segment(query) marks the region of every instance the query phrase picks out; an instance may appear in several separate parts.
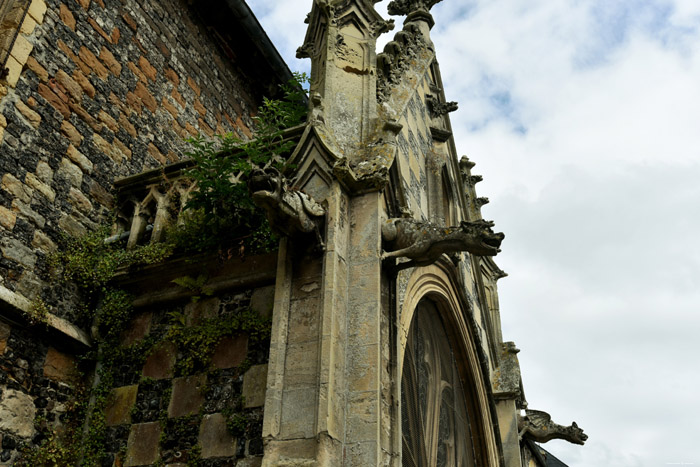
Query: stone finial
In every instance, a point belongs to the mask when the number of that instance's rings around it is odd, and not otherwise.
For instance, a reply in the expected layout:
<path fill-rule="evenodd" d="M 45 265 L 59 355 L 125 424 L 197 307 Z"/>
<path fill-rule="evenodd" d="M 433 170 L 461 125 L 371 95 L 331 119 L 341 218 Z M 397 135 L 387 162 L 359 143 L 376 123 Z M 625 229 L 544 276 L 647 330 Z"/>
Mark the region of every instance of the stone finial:
<path fill-rule="evenodd" d="M 431 7 L 443 0 L 392 0 L 388 6 L 388 13 L 391 15 L 407 15 L 406 22 L 410 22 L 420 20 L 427 22 L 431 29 L 434 24 L 434 20 L 430 12 Z"/>
<path fill-rule="evenodd" d="M 548 413 L 542 411 L 525 409 L 526 416 L 518 415 L 518 423 L 519 437 L 532 440 L 541 444 L 553 439 L 562 439 L 575 444 L 583 445 L 588 437 L 580 427 L 574 422 L 569 426 L 563 426 L 552 422 L 551 417 Z"/>

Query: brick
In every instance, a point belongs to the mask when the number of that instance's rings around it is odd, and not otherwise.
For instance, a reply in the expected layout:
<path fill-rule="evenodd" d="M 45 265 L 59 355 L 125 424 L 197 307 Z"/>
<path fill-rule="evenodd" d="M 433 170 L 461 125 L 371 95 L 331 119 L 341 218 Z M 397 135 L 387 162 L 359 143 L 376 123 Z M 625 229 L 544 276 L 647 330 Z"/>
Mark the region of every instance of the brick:
<path fill-rule="evenodd" d="M 116 27 L 114 27 L 111 34 L 112 43 L 115 44 L 117 44 L 121 36 L 121 34 L 120 30 Z"/>
<path fill-rule="evenodd" d="M 121 72 L 122 67 L 120 63 L 116 59 L 112 53 L 105 47 L 103 46 L 100 52 L 100 56 L 99 57 L 105 65 L 114 75 L 119 76 Z"/>
<path fill-rule="evenodd" d="M 139 115 L 142 113 L 143 104 L 140 98 L 136 96 L 133 92 L 129 91 L 126 95 L 126 102 L 131 110 Z"/>
<path fill-rule="evenodd" d="M 61 381 L 67 383 L 74 381 L 76 374 L 75 361 L 74 357 L 59 351 L 52 347 L 49 347 L 43 367 L 43 372 L 44 376 L 50 379 Z"/>
<path fill-rule="evenodd" d="M 29 8 L 27 14 L 33 18 L 38 24 L 42 24 L 43 20 L 47 7 L 44 0 L 32 0 Z"/>
<path fill-rule="evenodd" d="M 124 13 L 123 15 L 122 13 L 122 18 L 129 28 L 133 30 L 134 32 L 137 30 L 138 26 L 136 22 L 133 18 L 129 13 Z"/>
<path fill-rule="evenodd" d="M 127 444 L 127 449 L 124 464 L 125 467 L 148 465 L 155 463 L 158 458 L 159 450 L 159 442 L 161 434 L 161 427 L 160 422 L 153 422 L 149 423 L 137 424 L 132 425 L 129 434 Z"/>
<path fill-rule="evenodd" d="M 104 80 L 109 76 L 109 71 L 102 64 L 92 52 L 84 46 L 82 46 L 78 54 L 81 60 L 99 77 Z"/>
<path fill-rule="evenodd" d="M 191 77 L 187 77 L 187 84 L 189 85 L 196 95 L 198 98 L 201 94 L 201 89 Z"/>
<path fill-rule="evenodd" d="M 35 73 L 41 81 L 46 82 L 49 80 L 49 72 L 38 62 L 37 62 L 35 58 L 30 55 L 27 59 L 27 67 Z"/>
<path fill-rule="evenodd" d="M 89 17 L 88 17 L 87 21 L 99 35 L 105 39 L 108 43 L 112 43 L 112 39 L 110 35 L 105 32 L 102 28 L 93 18 Z"/>
<path fill-rule="evenodd" d="M 90 83 L 89 79 L 79 69 L 75 69 L 73 73 L 73 77 L 74 81 L 78 83 L 83 90 L 89 97 L 94 98 L 95 96 L 95 90 L 94 86 Z"/>
<path fill-rule="evenodd" d="M 157 76 L 157 71 L 143 55 L 139 59 L 139 67 L 143 72 L 151 81 L 155 81 Z"/>
<path fill-rule="evenodd" d="M 25 35 L 28 36 L 32 34 L 37 25 L 37 23 L 31 16 L 27 15 L 26 15 L 24 20 L 20 28 L 20 33 Z"/>
<path fill-rule="evenodd" d="M 54 190 L 48 185 L 44 183 L 37 178 L 35 174 L 31 173 L 27 173 L 25 179 L 25 183 L 29 186 L 35 190 L 39 192 L 51 202 L 53 202 L 55 198 L 56 194 Z"/>
<path fill-rule="evenodd" d="M 11 51 L 11 55 L 21 64 L 25 64 L 30 54 L 33 49 L 33 44 L 28 41 L 23 35 L 17 35 L 13 46 Z"/>
<path fill-rule="evenodd" d="M 50 78 L 48 82 L 48 86 L 51 90 L 59 99 L 65 103 L 68 103 L 70 100 L 67 93 L 67 89 L 54 78 Z"/>
<path fill-rule="evenodd" d="M 127 424 L 131 423 L 131 411 L 135 404 L 138 391 L 138 385 L 129 385 L 115 388 L 111 390 L 107 400 L 107 404 L 105 410 L 105 424 L 108 426 Z"/>
<path fill-rule="evenodd" d="M 161 106 L 166 109 L 165 110 L 169 112 L 173 118 L 173 119 L 177 119 L 179 115 L 179 111 L 178 110 L 175 106 L 171 104 L 165 95 L 161 101 Z"/>
<path fill-rule="evenodd" d="M 16 109 L 25 117 L 34 128 L 38 128 L 41 121 L 41 116 L 19 99 L 15 104 Z"/>
<path fill-rule="evenodd" d="M 115 133 L 118 131 L 118 125 L 115 119 L 106 112 L 104 110 L 100 110 L 98 114 L 98 119 L 104 123 L 109 129 Z"/>
<path fill-rule="evenodd" d="M 185 107 L 186 103 L 185 99 L 183 97 L 179 92 L 177 89 L 173 88 L 171 95 L 175 100 L 181 107 Z"/>
<path fill-rule="evenodd" d="M 0 187 L 12 195 L 16 198 L 28 204 L 31 200 L 32 190 L 26 186 L 18 179 L 11 174 L 8 173 L 4 174 L 0 183 Z"/>
<path fill-rule="evenodd" d="M 153 143 L 149 143 L 147 150 L 148 154 L 150 155 L 161 164 L 165 165 L 167 161 L 166 159 Z"/>
<path fill-rule="evenodd" d="M 135 95 L 140 98 L 143 103 L 151 112 L 155 112 L 157 108 L 157 103 L 155 99 L 147 88 L 141 82 L 137 82 L 134 91 Z"/>
<path fill-rule="evenodd" d="M 62 86 L 73 99 L 79 102 L 82 100 L 83 90 L 79 83 L 78 83 L 70 76 L 66 72 L 62 70 L 57 70 L 55 77 L 56 81 Z"/>
<path fill-rule="evenodd" d="M 73 206 L 85 214 L 89 214 L 92 210 L 92 204 L 90 201 L 81 191 L 71 187 L 69 193 L 69 200 L 72 206 Z"/>
<path fill-rule="evenodd" d="M 74 17 L 72 13 L 69 9 L 65 4 L 61 3 L 59 9 L 59 17 L 64 24 L 73 31 L 77 30 L 76 29 L 76 22 Z"/>
<path fill-rule="evenodd" d="M 194 109 L 203 117 L 206 115 L 207 111 L 205 107 L 204 107 L 199 99 L 196 99 L 194 103 Z"/>
<path fill-rule="evenodd" d="M 119 124 L 127 133 L 133 137 L 137 137 L 138 134 L 134 126 L 132 125 L 127 116 L 122 113 L 120 113 L 119 118 Z"/>
<path fill-rule="evenodd" d="M 14 228 L 16 221 L 16 214 L 12 211 L 8 209 L 3 206 L 0 206 L 0 223 L 5 229 L 10 230 Z"/>
<path fill-rule="evenodd" d="M 73 146 L 80 146 L 83 139 L 83 137 L 73 125 L 67 120 L 63 120 L 61 124 L 61 132 L 66 136 Z M 70 152 L 71 147 L 67 148 Z"/>
<path fill-rule="evenodd" d="M 179 77 L 177 73 L 171 68 L 167 68 L 166 70 L 165 68 L 164 74 L 168 80 L 172 82 L 176 87 L 179 85 Z"/>
<path fill-rule="evenodd" d="M 65 118 L 69 118 L 71 111 L 70 109 L 62 99 L 51 90 L 48 86 L 43 83 L 39 83 L 38 88 L 38 93 L 53 107 Z"/>
<path fill-rule="evenodd" d="M 147 82 L 148 78 L 138 66 L 132 62 L 127 62 L 127 67 L 136 75 L 139 80 L 145 83 Z"/>

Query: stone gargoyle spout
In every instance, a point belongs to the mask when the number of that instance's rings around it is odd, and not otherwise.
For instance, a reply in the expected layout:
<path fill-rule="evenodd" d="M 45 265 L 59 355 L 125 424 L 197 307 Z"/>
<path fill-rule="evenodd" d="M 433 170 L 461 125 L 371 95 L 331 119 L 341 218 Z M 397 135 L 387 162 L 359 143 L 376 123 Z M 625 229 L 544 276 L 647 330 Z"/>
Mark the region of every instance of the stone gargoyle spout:
<path fill-rule="evenodd" d="M 580 427 L 573 421 L 571 426 L 559 425 L 551 421 L 551 416 L 547 413 L 542 411 L 525 409 L 526 416 L 518 415 L 518 427 L 520 439 L 525 438 L 540 443 L 544 443 L 553 439 L 562 439 L 570 442 L 574 444 L 583 445 L 588 437 Z"/>
<path fill-rule="evenodd" d="M 248 187 L 255 205 L 265 210 L 270 225 L 273 230 L 287 236 L 293 236 L 299 233 L 315 232 L 317 239 L 322 247 L 324 246 L 320 230 L 325 214 L 325 209 L 307 194 L 290 188 L 286 179 L 277 169 L 270 167 L 263 169 L 258 169 L 252 172 L 249 178 Z"/>
<path fill-rule="evenodd" d="M 501 233 L 494 233 L 491 228 L 494 224 L 489 221 L 480 220 L 472 222 L 462 221 L 459 226 L 447 227 L 441 227 L 428 222 L 422 222 L 406 218 L 393 218 L 387 220 L 382 227 L 382 237 L 384 241 L 384 252 L 381 259 L 396 257 L 406 257 L 413 261 L 402 263 L 397 267 L 401 269 L 417 266 L 424 266 L 434 263 L 443 253 L 452 253 L 465 251 L 478 256 L 493 256 L 497 254 L 501 243 L 505 236 Z"/>

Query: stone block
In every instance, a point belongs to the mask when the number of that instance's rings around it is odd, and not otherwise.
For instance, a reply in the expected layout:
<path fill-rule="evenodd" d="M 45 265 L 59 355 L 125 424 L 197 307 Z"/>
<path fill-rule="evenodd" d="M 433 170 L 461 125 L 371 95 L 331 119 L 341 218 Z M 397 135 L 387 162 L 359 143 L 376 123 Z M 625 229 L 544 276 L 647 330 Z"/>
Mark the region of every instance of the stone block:
<path fill-rule="evenodd" d="M 105 423 L 109 426 L 128 424 L 131 423 L 131 413 L 136 401 L 138 390 L 138 385 L 132 385 L 130 386 L 125 386 L 112 389 L 109 394 L 105 411 Z"/>
<path fill-rule="evenodd" d="M 33 48 L 33 44 L 28 41 L 22 34 L 16 36 L 15 42 L 13 46 L 11 51 L 11 55 L 17 60 L 17 62 L 23 65 L 25 64 Z"/>
<path fill-rule="evenodd" d="M 71 110 L 67 104 L 49 87 L 43 83 L 39 83 L 38 88 L 38 94 L 43 97 L 46 101 L 66 119 L 70 118 Z"/>
<path fill-rule="evenodd" d="M 32 34 L 37 24 L 37 23 L 32 17 L 27 15 L 24 20 L 20 28 L 20 33 L 26 36 L 28 36 Z"/>
<path fill-rule="evenodd" d="M 271 286 L 263 287 L 255 289 L 251 297 L 250 305 L 253 311 L 254 311 L 264 318 L 268 318 L 272 316 L 274 305 L 275 285 Z"/>
<path fill-rule="evenodd" d="M 242 394 L 244 399 L 244 408 L 260 407 L 264 405 L 267 382 L 268 367 L 267 363 L 262 365 L 253 365 L 244 375 L 242 390 Z"/>
<path fill-rule="evenodd" d="M 119 76 L 121 72 L 122 66 L 114 56 L 107 48 L 103 46 L 100 52 L 99 58 L 105 65 L 114 75 Z"/>
<path fill-rule="evenodd" d="M 129 326 L 123 333 L 121 337 L 121 342 L 123 346 L 129 346 L 141 340 L 149 333 L 152 319 L 152 312 L 144 312 L 134 317 Z"/>
<path fill-rule="evenodd" d="M 284 391 L 282 397 L 283 401 L 280 431 L 280 437 L 288 439 L 297 438 L 309 438 L 315 436 L 316 422 L 317 396 L 317 391 L 313 388 L 306 388 L 304 389 L 290 390 Z"/>
<path fill-rule="evenodd" d="M 167 342 L 156 347 L 146 359 L 142 372 L 143 376 L 155 379 L 161 379 L 172 378 L 174 366 L 176 360 L 177 352 L 176 346 L 172 343 Z"/>
<path fill-rule="evenodd" d="M 199 324 L 203 321 L 218 316 L 220 301 L 217 297 L 213 297 L 211 298 L 201 299 L 196 302 L 190 302 L 185 306 L 184 310 L 186 317 L 186 324 L 189 326 L 193 326 Z"/>
<path fill-rule="evenodd" d="M 12 203 L 12 207 L 14 211 L 19 213 L 20 217 L 23 217 L 35 224 L 38 228 L 43 229 L 46 223 L 46 219 L 38 213 L 32 209 L 30 205 L 19 200 L 20 199 L 15 199 Z"/>
<path fill-rule="evenodd" d="M 290 307 L 289 320 L 289 338 L 291 342 L 297 342 L 317 339 L 319 331 L 319 319 L 320 297 L 313 297 L 308 299 L 292 300 Z"/>
<path fill-rule="evenodd" d="M 204 415 L 200 428 L 198 440 L 198 444 L 202 447 L 201 456 L 203 459 L 215 457 L 233 457 L 236 453 L 236 440 L 229 432 L 226 425 L 226 419 L 221 413 L 214 413 L 216 414 Z"/>
<path fill-rule="evenodd" d="M 39 161 L 37 165 L 35 173 L 39 179 L 46 183 L 50 183 L 53 177 L 53 171 L 47 162 L 43 161 Z"/>
<path fill-rule="evenodd" d="M 72 216 L 68 215 L 64 215 L 59 219 L 58 223 L 59 227 L 69 234 L 75 237 L 80 237 L 84 236 L 87 232 L 87 228 Z"/>
<path fill-rule="evenodd" d="M 36 415 L 36 410 L 33 399 L 31 396 L 17 390 L 5 388 L 0 395 L 0 431 L 4 431 L 23 438 L 31 437 L 34 433 L 34 419 Z"/>
<path fill-rule="evenodd" d="M 27 247 L 19 240 L 12 238 L 5 238 L 0 241 L 0 251 L 2 252 L 2 256 L 17 262 L 31 269 L 34 268 L 36 261 L 36 255 L 31 249 Z"/>
<path fill-rule="evenodd" d="M 71 143 L 71 146 L 79 146 L 84 138 L 72 124 L 68 120 L 63 120 L 61 124 L 61 131 L 68 139 Z M 69 152 L 71 149 L 69 145 Z M 70 160 L 73 160 L 72 156 Z M 75 150 L 75 148 L 72 149 Z"/>
<path fill-rule="evenodd" d="M 379 344 L 372 344 L 370 345 L 349 347 L 348 351 L 347 374 L 349 391 L 365 391 L 374 389 L 379 386 L 378 377 L 379 379 L 380 363 L 378 358 Z"/>
<path fill-rule="evenodd" d="M 59 17 L 64 24 L 73 31 L 77 30 L 76 29 L 76 21 L 71 11 L 65 4 L 61 3 L 59 9 Z"/>
<path fill-rule="evenodd" d="M 214 350 L 212 357 L 212 362 L 215 367 L 219 369 L 224 369 L 236 367 L 242 364 L 247 355 L 248 335 L 238 335 L 240 336 L 228 337 L 224 337 L 217 345 Z"/>
<path fill-rule="evenodd" d="M 92 210 L 92 204 L 89 198 L 86 197 L 81 191 L 71 187 L 69 191 L 69 200 L 72 206 L 76 208 L 85 214 L 89 214 Z"/>
<path fill-rule="evenodd" d="M 287 352 L 285 360 L 285 383 L 289 388 L 312 387 L 316 386 L 318 382 L 318 340 L 289 344 L 287 348 Z"/>
<path fill-rule="evenodd" d="M 5 172 L 0 183 L 0 187 L 11 194 L 15 198 L 27 203 L 31 201 L 32 190 L 11 174 Z"/>
<path fill-rule="evenodd" d="M 60 163 L 57 173 L 61 175 L 67 179 L 70 184 L 77 188 L 80 188 L 82 182 L 83 174 L 80 168 L 70 160 L 67 158 L 63 158 Z"/>
<path fill-rule="evenodd" d="M 105 80 L 110 74 L 108 70 L 86 46 L 82 46 L 79 51 L 78 55 L 79 57 L 87 67 L 91 71 L 95 73 L 101 79 Z"/>
<path fill-rule="evenodd" d="M 11 231 L 14 227 L 16 222 L 16 214 L 12 211 L 8 209 L 3 206 L 0 206 L 0 225 L 6 229 Z"/>
<path fill-rule="evenodd" d="M 61 381 L 66 383 L 70 383 L 75 380 L 76 375 L 75 358 L 72 356 L 61 352 L 52 347 L 49 347 L 45 360 L 43 368 L 43 372 L 44 376 L 50 379 Z"/>
<path fill-rule="evenodd" d="M 84 155 L 72 144 L 68 146 L 67 153 L 66 153 L 69 159 L 79 166 L 82 171 L 89 174 L 92 173 L 94 166 L 92 162 Z M 75 135 L 80 138 L 76 140 L 79 145 L 83 137 L 78 134 Z M 68 136 L 74 144 L 75 142 L 74 137 Z M 75 130 L 74 126 L 72 130 Z"/>
<path fill-rule="evenodd" d="M 41 116 L 30 108 L 23 102 L 19 100 L 15 102 L 15 106 L 17 109 L 34 128 L 38 127 L 41 121 Z"/>
<path fill-rule="evenodd" d="M 191 415 L 198 413 L 204 401 L 204 396 L 203 391 L 206 384 L 206 374 L 179 378 L 173 379 L 173 387 L 172 394 L 168 410 L 168 416 L 169 418 Z"/>
<path fill-rule="evenodd" d="M 25 180 L 27 185 L 40 193 L 51 202 L 53 202 L 55 198 L 56 194 L 54 190 L 48 185 L 39 180 L 35 174 L 31 173 L 27 173 Z"/>
<path fill-rule="evenodd" d="M 94 98 L 95 96 L 95 88 L 89 80 L 83 73 L 80 69 L 76 68 L 73 73 L 73 79 L 80 85 L 83 90 L 89 97 Z"/>
<path fill-rule="evenodd" d="M 75 100 L 79 102 L 82 100 L 83 90 L 79 84 L 70 76 L 66 72 L 62 70 L 57 70 L 55 77 L 56 81 L 65 88 L 68 94 Z"/>
<path fill-rule="evenodd" d="M 14 88 L 16 85 L 22 72 L 23 64 L 19 63 L 14 57 L 10 55 L 7 59 L 5 66 L 8 72 L 5 78 L 5 81 L 9 87 Z"/>
<path fill-rule="evenodd" d="M 157 76 L 157 71 L 143 55 L 139 59 L 139 66 L 142 71 L 146 77 L 150 79 L 151 81 L 155 81 Z"/>
<path fill-rule="evenodd" d="M 150 423 L 138 424 L 132 425 L 129 435 L 127 445 L 127 449 L 124 466 L 129 467 L 154 464 L 159 456 L 159 442 L 161 430 L 160 422 L 152 422 Z"/>
<path fill-rule="evenodd" d="M 38 24 L 42 24 L 44 16 L 46 12 L 47 8 L 46 4 L 44 0 L 32 0 L 29 8 L 27 14 L 33 18 Z"/>
<path fill-rule="evenodd" d="M 32 246 L 45 252 L 51 252 L 56 251 L 57 245 L 45 234 L 39 230 L 36 230 L 32 241 Z"/>

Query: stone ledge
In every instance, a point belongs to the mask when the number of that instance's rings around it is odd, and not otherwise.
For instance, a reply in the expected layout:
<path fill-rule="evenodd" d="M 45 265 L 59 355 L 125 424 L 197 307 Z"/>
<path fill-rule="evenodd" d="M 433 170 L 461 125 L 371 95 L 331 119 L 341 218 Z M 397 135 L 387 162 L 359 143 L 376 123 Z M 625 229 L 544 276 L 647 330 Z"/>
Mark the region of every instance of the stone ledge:
<path fill-rule="evenodd" d="M 79 351 L 83 351 L 92 347 L 92 343 L 90 338 L 84 331 L 68 321 L 64 319 L 49 313 L 46 326 L 37 326 L 38 333 L 47 334 L 49 338 L 73 350 Z M 12 324 L 18 325 L 24 327 L 28 326 L 27 314 L 31 308 L 31 302 L 23 296 L 12 291 L 0 285 L 0 317 Z"/>

